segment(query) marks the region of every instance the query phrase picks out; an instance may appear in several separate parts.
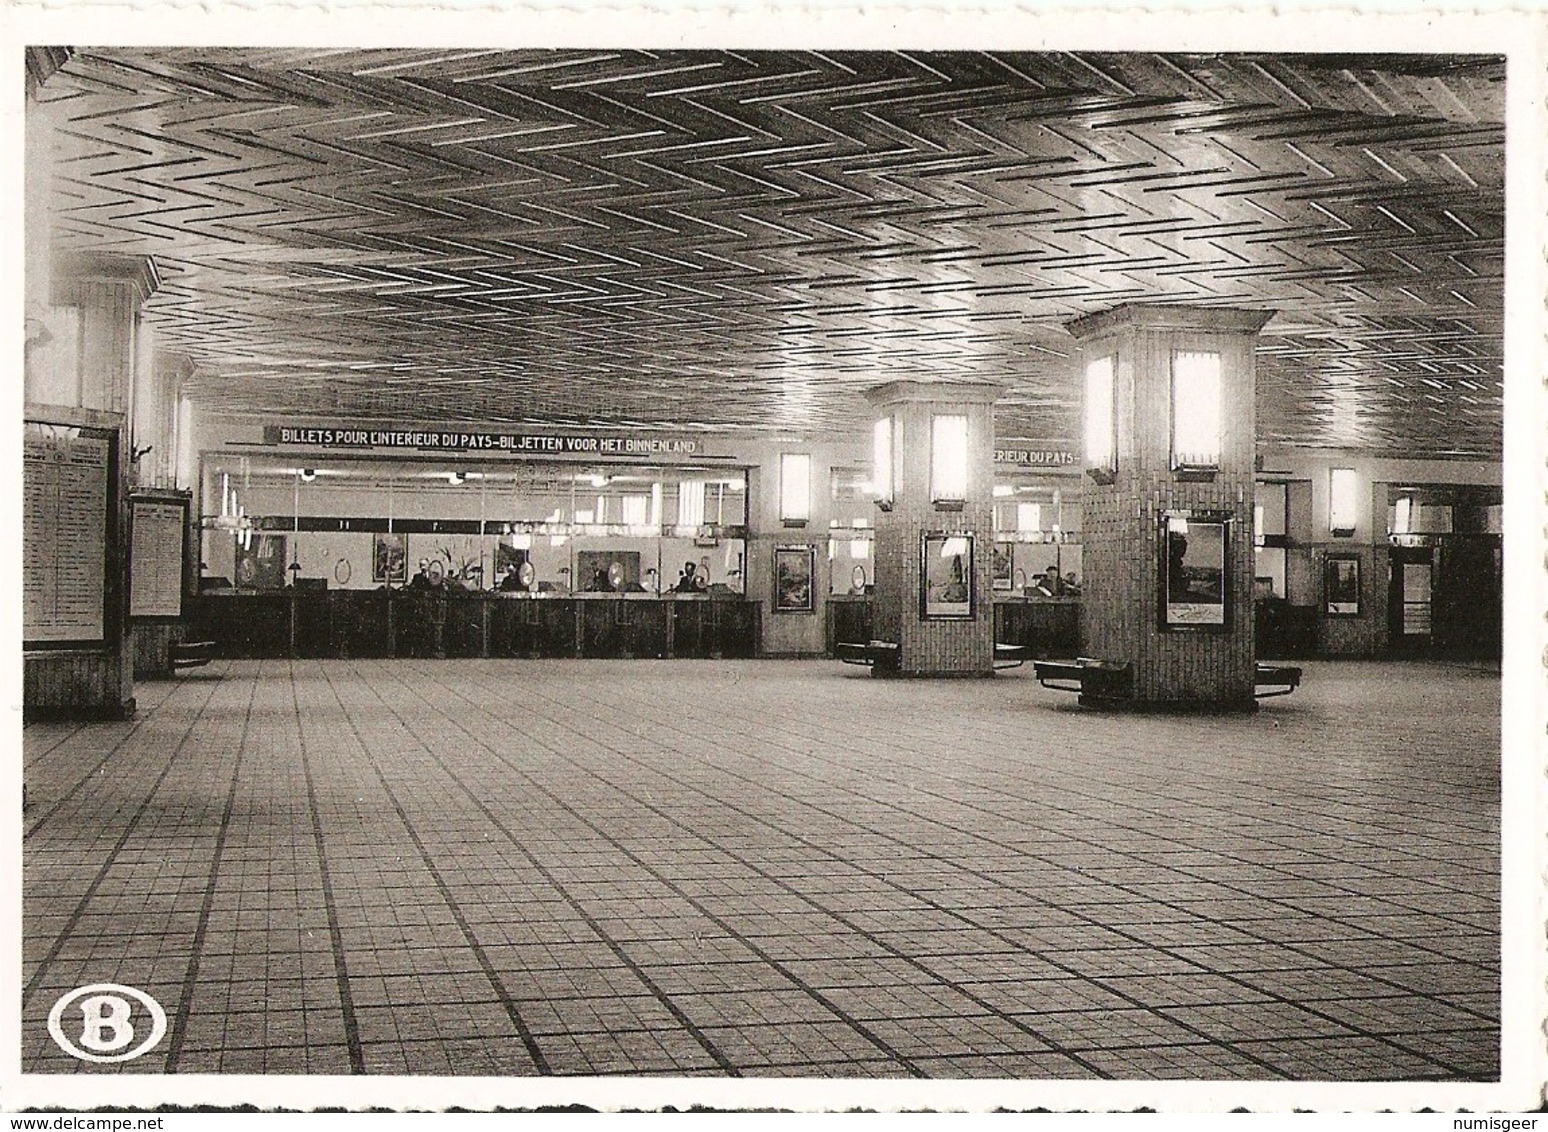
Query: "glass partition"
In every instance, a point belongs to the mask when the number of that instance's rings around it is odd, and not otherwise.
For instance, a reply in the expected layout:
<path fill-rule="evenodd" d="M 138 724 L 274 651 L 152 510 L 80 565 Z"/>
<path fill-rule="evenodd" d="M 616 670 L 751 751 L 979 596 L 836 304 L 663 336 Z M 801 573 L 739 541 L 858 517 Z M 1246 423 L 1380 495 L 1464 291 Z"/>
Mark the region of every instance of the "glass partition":
<path fill-rule="evenodd" d="M 874 563 L 876 498 L 871 469 L 856 467 L 834 467 L 831 472 L 830 518 L 827 563 L 830 593 L 837 595 L 859 595 L 874 592 Z"/>
<path fill-rule="evenodd" d="M 1001 476 L 994 489 L 996 538 L 993 586 L 1001 594 L 1039 598 L 1080 596 L 1083 578 L 1081 538 L 1082 510 L 1077 490 L 1042 479 L 1017 479 Z"/>
<path fill-rule="evenodd" d="M 742 467 L 500 464 L 328 459 L 301 466 L 294 457 L 212 454 L 204 458 L 201 587 L 351 589 L 437 585 L 471 590 L 540 593 L 740 593 L 743 589 L 747 511 L 746 471 Z"/>

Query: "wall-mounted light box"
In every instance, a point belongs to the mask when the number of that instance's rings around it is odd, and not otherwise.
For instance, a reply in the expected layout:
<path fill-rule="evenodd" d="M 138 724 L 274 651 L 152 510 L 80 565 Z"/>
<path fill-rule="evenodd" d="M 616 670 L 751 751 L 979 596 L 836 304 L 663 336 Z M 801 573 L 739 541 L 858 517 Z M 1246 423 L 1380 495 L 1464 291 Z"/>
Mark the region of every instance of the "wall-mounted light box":
<path fill-rule="evenodd" d="M 1331 533 L 1338 537 L 1348 537 L 1354 534 L 1356 526 L 1357 494 L 1357 478 L 1353 468 L 1331 468 L 1329 474 L 1329 525 Z"/>
<path fill-rule="evenodd" d="M 1215 352 L 1179 351 L 1172 358 L 1171 461 L 1174 472 L 1212 477 L 1219 465 L 1221 442 L 1221 356 Z"/>
<path fill-rule="evenodd" d="M 938 508 L 959 509 L 966 501 L 968 470 L 968 417 L 961 415 L 935 415 L 932 420 L 931 463 L 931 497 Z"/>
<path fill-rule="evenodd" d="M 782 453 L 780 459 L 780 513 L 783 524 L 788 527 L 804 527 L 811 518 L 811 456 L 804 453 Z"/>
<path fill-rule="evenodd" d="M 895 497 L 894 435 L 895 431 L 895 418 L 888 416 L 873 422 L 873 485 L 878 497 L 877 502 L 885 510 L 890 509 Z"/>
<path fill-rule="evenodd" d="M 1411 496 L 1404 495 L 1398 498 L 1395 504 L 1393 528 L 1392 533 L 1403 535 L 1413 533 L 1413 518 L 1414 502 Z"/>
<path fill-rule="evenodd" d="M 1092 360 L 1086 367 L 1084 395 L 1084 437 L 1086 471 L 1099 482 L 1111 483 L 1116 473 L 1117 463 L 1114 357 L 1108 356 Z"/>

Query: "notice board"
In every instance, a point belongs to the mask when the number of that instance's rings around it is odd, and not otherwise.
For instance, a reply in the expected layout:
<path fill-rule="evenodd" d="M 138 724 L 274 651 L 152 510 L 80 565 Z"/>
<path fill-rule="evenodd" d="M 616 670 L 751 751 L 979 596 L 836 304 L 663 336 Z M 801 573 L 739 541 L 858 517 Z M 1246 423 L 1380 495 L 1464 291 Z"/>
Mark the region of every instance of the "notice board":
<path fill-rule="evenodd" d="M 136 498 L 131 500 L 132 526 L 130 568 L 130 617 L 177 617 L 181 615 L 184 552 L 185 504 L 179 500 Z"/>
<path fill-rule="evenodd" d="M 24 432 L 23 505 L 24 515 L 22 573 L 24 643 L 100 643 L 105 639 L 108 550 L 107 543 L 113 452 L 113 435 L 105 430 L 28 421 Z"/>

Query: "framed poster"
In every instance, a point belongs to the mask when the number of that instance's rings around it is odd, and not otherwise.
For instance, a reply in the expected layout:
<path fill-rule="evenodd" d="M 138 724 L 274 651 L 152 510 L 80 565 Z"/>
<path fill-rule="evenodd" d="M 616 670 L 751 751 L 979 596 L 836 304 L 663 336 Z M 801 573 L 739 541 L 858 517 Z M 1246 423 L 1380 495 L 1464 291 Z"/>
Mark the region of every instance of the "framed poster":
<path fill-rule="evenodd" d="M 239 588 L 279 590 L 284 588 L 286 581 L 286 537 L 282 535 L 250 533 L 249 545 L 243 546 L 239 535 L 235 553 L 236 582 Z"/>
<path fill-rule="evenodd" d="M 108 567 L 111 557 L 115 500 L 116 433 L 112 430 L 27 420 L 23 440 L 23 516 L 21 578 L 24 648 L 105 643 L 108 637 Z"/>
<path fill-rule="evenodd" d="M 152 497 L 135 497 L 131 499 L 130 617 L 175 618 L 181 616 L 187 504 L 184 500 Z"/>
<path fill-rule="evenodd" d="M 774 551 L 774 613 L 815 613 L 815 551 L 810 545 L 794 547 L 777 547 Z"/>
<path fill-rule="evenodd" d="M 994 544 L 992 555 L 992 589 L 999 591 L 1011 591 L 1013 582 L 1012 567 L 1013 543 Z"/>
<path fill-rule="evenodd" d="M 374 534 L 372 580 L 376 584 L 403 585 L 407 582 L 406 563 L 406 535 L 399 533 L 379 533 Z"/>
<path fill-rule="evenodd" d="M 921 536 L 920 615 L 924 620 L 969 620 L 975 616 L 974 585 L 974 536 L 970 534 L 925 533 Z"/>
<path fill-rule="evenodd" d="M 1362 611 L 1361 600 L 1361 560 L 1357 555 L 1329 554 L 1324 561 L 1325 616 L 1360 616 Z"/>
<path fill-rule="evenodd" d="M 1229 626 L 1229 597 L 1228 550 L 1231 519 L 1226 513 L 1169 511 L 1162 514 L 1159 544 L 1161 589 L 1160 626 L 1163 630 L 1225 631 Z"/>

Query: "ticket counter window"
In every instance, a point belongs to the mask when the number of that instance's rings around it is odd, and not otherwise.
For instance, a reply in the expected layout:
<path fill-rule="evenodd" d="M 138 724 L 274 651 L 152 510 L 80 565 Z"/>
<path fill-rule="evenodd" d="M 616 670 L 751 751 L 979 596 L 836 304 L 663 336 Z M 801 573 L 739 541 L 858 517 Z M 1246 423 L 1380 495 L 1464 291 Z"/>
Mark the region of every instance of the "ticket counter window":
<path fill-rule="evenodd" d="M 1285 599 L 1287 595 L 1286 577 L 1288 540 L 1287 529 L 1288 505 L 1288 485 L 1279 481 L 1269 481 L 1256 484 L 1253 514 L 1254 576 L 1253 595 L 1255 600 Z"/>
<path fill-rule="evenodd" d="M 1080 597 L 1084 577 L 1081 546 L 1082 509 L 1071 487 L 1049 482 L 1047 477 L 1018 479 L 1008 477 L 995 484 L 995 526 L 994 589 L 1004 595 L 1039 599 Z"/>
<path fill-rule="evenodd" d="M 205 589 L 404 589 L 433 576 L 436 589 L 540 594 L 665 592 L 692 562 L 697 593 L 741 593 L 744 567 L 747 499 L 745 470 L 722 468 L 554 465 L 333 459 L 294 459 L 207 455 L 203 472 L 201 563 Z"/>
<path fill-rule="evenodd" d="M 829 523 L 827 557 L 830 595 L 860 597 L 874 592 L 875 572 L 875 516 L 880 489 L 875 482 L 873 468 L 856 466 L 837 466 L 831 469 L 829 511 L 832 516 Z"/>

